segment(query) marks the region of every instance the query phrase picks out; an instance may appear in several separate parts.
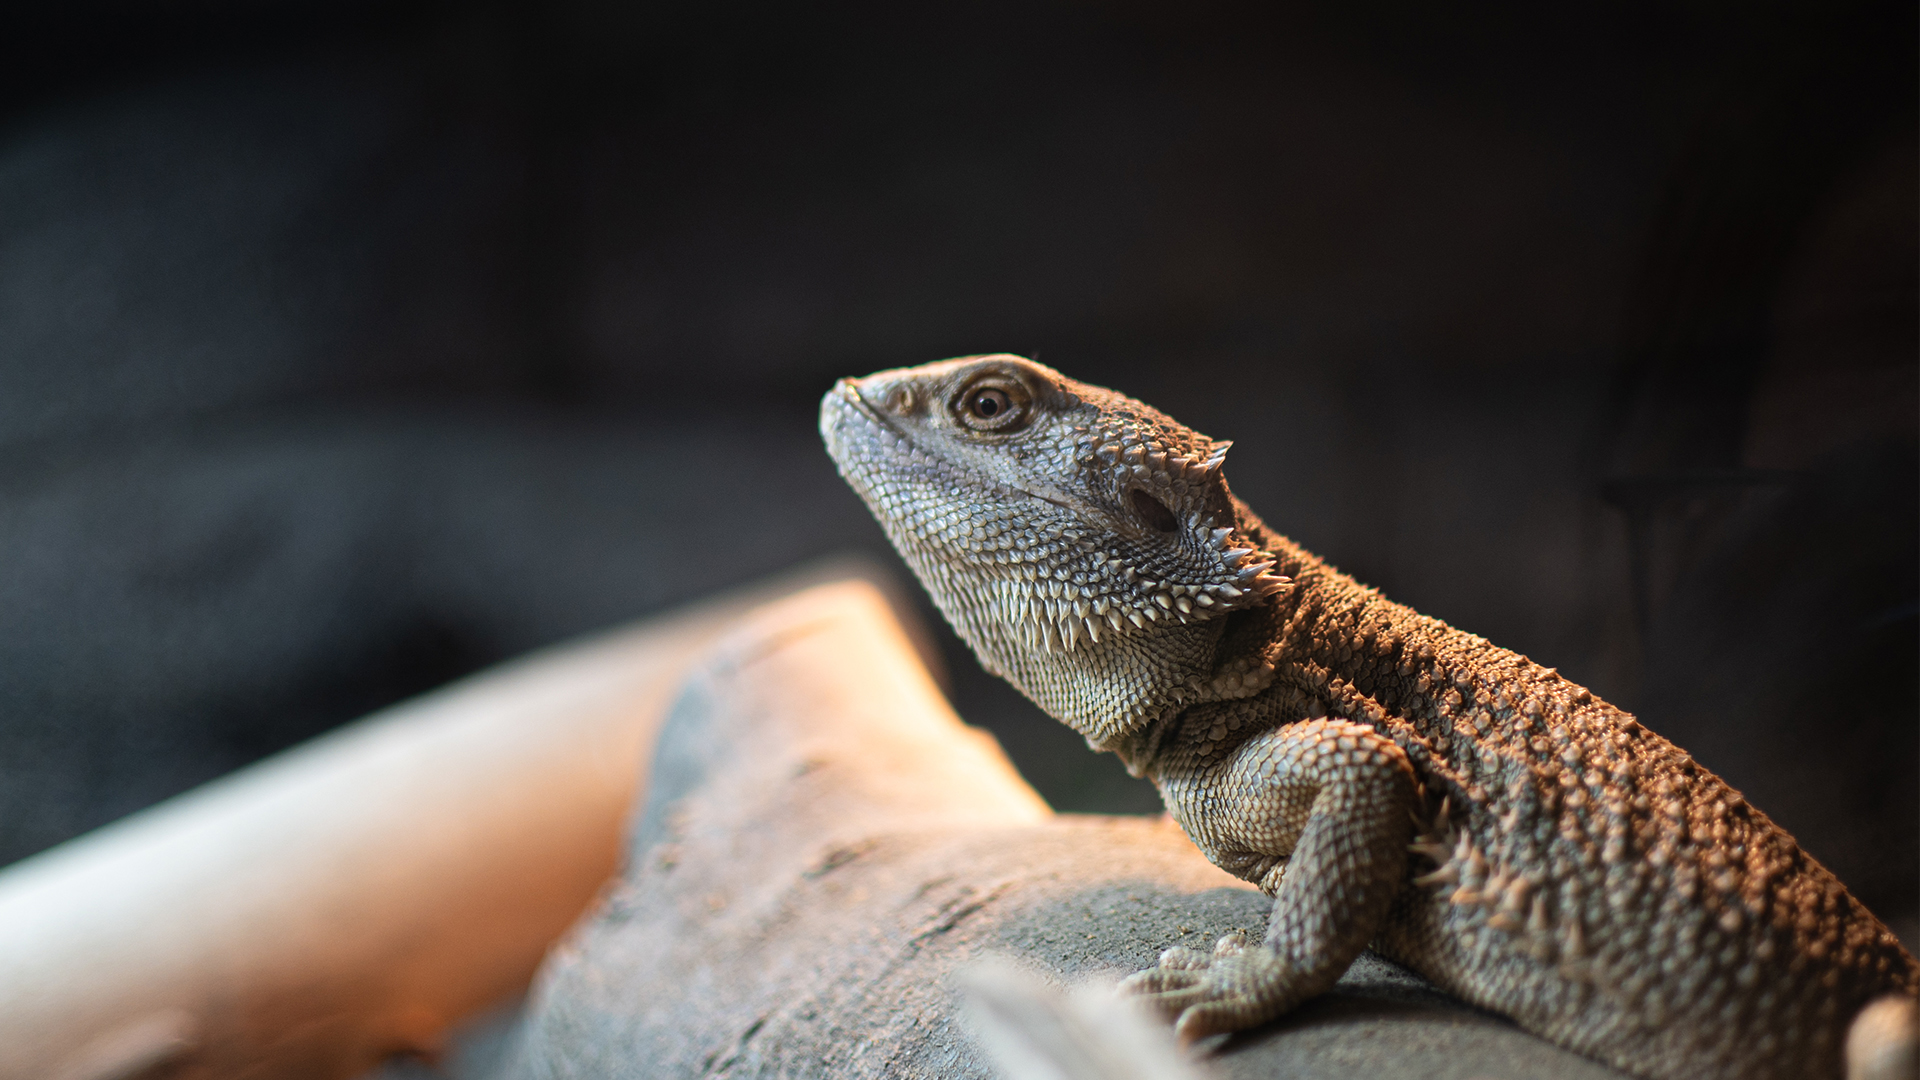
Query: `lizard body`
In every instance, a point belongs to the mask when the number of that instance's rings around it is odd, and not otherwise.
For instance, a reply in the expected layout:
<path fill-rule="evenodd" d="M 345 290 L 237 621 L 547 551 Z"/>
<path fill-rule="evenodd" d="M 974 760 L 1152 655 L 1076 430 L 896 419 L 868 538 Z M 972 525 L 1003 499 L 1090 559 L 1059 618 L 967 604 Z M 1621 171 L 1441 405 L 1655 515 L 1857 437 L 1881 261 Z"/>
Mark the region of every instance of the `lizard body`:
<path fill-rule="evenodd" d="M 1226 448 L 1138 402 L 1015 356 L 958 359 L 841 382 L 822 402 L 821 428 L 830 453 L 945 614 L 989 669 L 1158 786 L 1170 812 L 1209 859 L 1276 898 L 1265 941 L 1222 940 L 1211 955 L 1175 948 L 1126 984 L 1175 1017 L 1185 1038 L 1259 1025 L 1328 988 L 1367 944 L 1472 1003 L 1504 1013 L 1539 1035 L 1647 1078 L 1839 1076 L 1849 1024 L 1870 1003 L 1889 995 L 1910 1013 L 1920 970 L 1892 933 L 1766 816 L 1679 749 L 1555 671 L 1381 597 L 1270 529 L 1228 490 L 1221 468 Z"/>

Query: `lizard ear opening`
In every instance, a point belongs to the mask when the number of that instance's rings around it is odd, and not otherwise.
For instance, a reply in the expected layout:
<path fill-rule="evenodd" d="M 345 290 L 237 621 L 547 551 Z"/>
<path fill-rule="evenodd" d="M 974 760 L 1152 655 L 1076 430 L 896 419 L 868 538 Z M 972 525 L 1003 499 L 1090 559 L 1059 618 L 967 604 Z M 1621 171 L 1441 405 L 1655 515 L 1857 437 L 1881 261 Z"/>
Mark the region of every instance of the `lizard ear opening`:
<path fill-rule="evenodd" d="M 1132 507 L 1145 523 L 1158 532 L 1173 532 L 1177 527 L 1178 523 L 1176 515 L 1163 503 L 1142 489 L 1136 487 L 1131 490 L 1129 496 Z"/>

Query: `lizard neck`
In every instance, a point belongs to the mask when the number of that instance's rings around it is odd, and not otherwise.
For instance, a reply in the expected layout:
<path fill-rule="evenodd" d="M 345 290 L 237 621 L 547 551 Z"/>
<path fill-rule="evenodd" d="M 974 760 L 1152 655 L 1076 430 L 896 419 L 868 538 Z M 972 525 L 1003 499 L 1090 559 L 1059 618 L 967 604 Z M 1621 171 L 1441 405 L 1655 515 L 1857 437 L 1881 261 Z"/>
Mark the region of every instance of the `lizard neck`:
<path fill-rule="evenodd" d="M 1417 741 L 1416 764 L 1447 761 L 1497 743 L 1521 751 L 1536 734 L 1563 739 L 1564 725 L 1580 714 L 1638 729 L 1631 719 L 1548 667 L 1388 599 L 1271 530 L 1243 508 L 1242 527 L 1254 534 L 1296 584 L 1291 594 L 1272 607 L 1258 626 L 1230 627 L 1222 648 L 1223 659 L 1254 650 L 1274 668 L 1274 689 L 1267 697 L 1297 703 L 1276 716 L 1280 722 L 1325 713 L 1398 730 Z"/>
<path fill-rule="evenodd" d="M 1230 628 L 1221 650 L 1223 661 L 1253 652 L 1275 667 L 1275 681 L 1306 693 L 1334 713 L 1368 720 L 1369 706 L 1384 714 L 1420 719 L 1446 710 L 1450 690 L 1471 697 L 1482 685 L 1526 685 L 1523 670 L 1566 684 L 1521 656 L 1390 600 L 1271 529 L 1242 504 L 1235 507 L 1240 526 L 1277 557 L 1277 569 L 1295 580 L 1293 592 L 1263 612 L 1258 624 Z"/>

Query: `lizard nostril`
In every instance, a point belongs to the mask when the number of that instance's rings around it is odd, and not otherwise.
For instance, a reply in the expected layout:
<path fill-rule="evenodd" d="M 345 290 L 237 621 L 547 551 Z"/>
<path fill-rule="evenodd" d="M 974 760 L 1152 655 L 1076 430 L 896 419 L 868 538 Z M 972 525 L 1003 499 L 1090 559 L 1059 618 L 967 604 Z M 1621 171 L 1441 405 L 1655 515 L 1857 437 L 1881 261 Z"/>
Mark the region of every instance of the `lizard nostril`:
<path fill-rule="evenodd" d="M 1177 526 L 1177 519 L 1171 509 L 1142 489 L 1136 488 L 1130 492 L 1130 500 L 1134 510 L 1151 527 L 1160 532 L 1172 532 Z"/>
<path fill-rule="evenodd" d="M 911 387 L 906 385 L 897 385 L 887 393 L 885 400 L 885 406 L 888 410 L 896 415 L 905 416 L 911 413 L 916 405 L 916 398 Z"/>

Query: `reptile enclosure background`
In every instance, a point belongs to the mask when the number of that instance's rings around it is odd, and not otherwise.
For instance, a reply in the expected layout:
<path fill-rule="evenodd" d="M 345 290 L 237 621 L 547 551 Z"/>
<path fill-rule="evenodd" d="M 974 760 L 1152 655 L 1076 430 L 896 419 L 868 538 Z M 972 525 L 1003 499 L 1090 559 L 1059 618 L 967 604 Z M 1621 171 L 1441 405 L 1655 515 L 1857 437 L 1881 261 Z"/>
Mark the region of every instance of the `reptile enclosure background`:
<path fill-rule="evenodd" d="M 813 405 L 833 377 L 975 351 L 1016 350 L 1143 398 L 1236 447 L 1228 475 L 1267 520 L 1394 597 L 1568 672 L 1691 750 L 1784 824 L 1914 944 L 1920 857 L 1916 691 L 1916 24 L 1911 2 L 1139 4 L 1032 0 L 1003 4 L 470 4 L 82 0 L 7 6 L 0 36 L 0 861 L 17 859 L 397 699 L 508 656 L 840 548 L 886 548 L 816 443 Z M 1061 808 L 1150 810 L 1154 797 L 979 671 L 948 637 L 954 694 Z"/>

